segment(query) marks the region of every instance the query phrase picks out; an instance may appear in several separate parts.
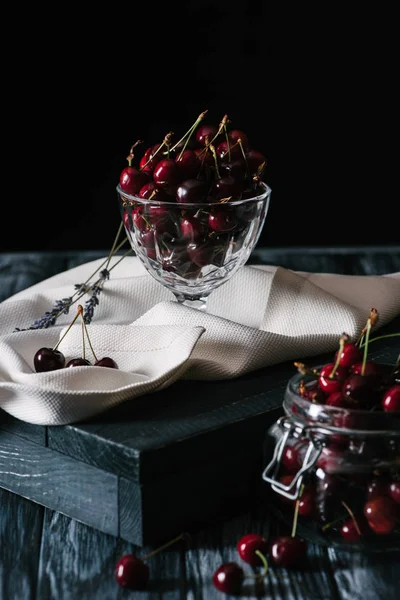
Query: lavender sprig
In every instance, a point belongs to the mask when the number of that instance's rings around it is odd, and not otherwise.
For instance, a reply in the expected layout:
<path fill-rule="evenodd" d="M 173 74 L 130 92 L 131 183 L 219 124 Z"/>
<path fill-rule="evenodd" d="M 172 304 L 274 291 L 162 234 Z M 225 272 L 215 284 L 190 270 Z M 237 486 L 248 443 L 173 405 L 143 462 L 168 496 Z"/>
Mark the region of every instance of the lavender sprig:
<path fill-rule="evenodd" d="M 99 304 L 98 296 L 102 290 L 102 286 L 110 278 L 110 272 L 127 254 L 132 253 L 132 249 L 128 250 L 111 268 L 108 268 L 112 257 L 128 240 L 127 236 L 117 246 L 117 242 L 121 232 L 123 224 L 121 220 L 111 251 L 109 255 L 84 283 L 74 285 L 75 293 L 70 297 L 64 298 L 61 300 L 56 300 L 54 305 L 50 310 L 45 312 L 40 318 L 36 320 L 27 328 L 16 328 L 12 331 L 17 332 L 47 328 L 55 325 L 58 318 L 63 314 L 68 314 L 70 307 L 82 298 L 86 294 L 92 291 L 92 296 L 86 303 L 88 312 L 89 324 L 93 316 L 94 307 Z M 95 283 L 91 284 L 90 281 L 100 270 L 100 277 Z M 106 268 L 101 270 L 106 264 Z"/>

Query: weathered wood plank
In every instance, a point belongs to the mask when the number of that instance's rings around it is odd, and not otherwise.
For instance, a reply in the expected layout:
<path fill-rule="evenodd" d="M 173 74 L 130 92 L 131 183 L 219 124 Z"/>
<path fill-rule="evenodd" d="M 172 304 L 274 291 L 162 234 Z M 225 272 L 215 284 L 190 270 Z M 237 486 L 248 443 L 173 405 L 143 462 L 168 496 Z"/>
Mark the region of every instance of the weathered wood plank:
<path fill-rule="evenodd" d="M 148 560 L 150 571 L 150 581 L 146 591 L 139 592 L 121 589 L 115 578 L 115 567 L 120 557 L 126 553 L 133 553 L 141 557 L 154 548 L 139 549 L 135 546 L 118 538 L 104 534 L 55 512 L 46 510 L 43 527 L 43 542 L 40 557 L 37 600 L 118 600 L 133 598 L 140 600 L 186 600 L 184 566 L 182 558 L 183 542 L 179 542 Z"/>
<path fill-rule="evenodd" d="M 11 434 L 0 431 L 0 485 L 5 488 L 27 498 L 89 524 L 107 533 L 118 535 L 118 479 L 115 475 L 102 471 Z"/>
<path fill-rule="evenodd" d="M 400 550 L 387 553 L 372 553 L 348 552 L 329 548 L 328 553 L 333 577 L 340 592 L 341 600 L 398 600 L 400 595 L 399 586 Z"/>
<path fill-rule="evenodd" d="M 47 428 L 44 426 L 35 425 L 19 420 L 0 409 L 0 429 L 12 433 L 16 434 L 38 444 L 45 446 L 47 441 Z"/>
<path fill-rule="evenodd" d="M 12 493 L 0 488 L 0 596 L 2 600 L 36 600 L 36 589 L 44 508 Z"/>

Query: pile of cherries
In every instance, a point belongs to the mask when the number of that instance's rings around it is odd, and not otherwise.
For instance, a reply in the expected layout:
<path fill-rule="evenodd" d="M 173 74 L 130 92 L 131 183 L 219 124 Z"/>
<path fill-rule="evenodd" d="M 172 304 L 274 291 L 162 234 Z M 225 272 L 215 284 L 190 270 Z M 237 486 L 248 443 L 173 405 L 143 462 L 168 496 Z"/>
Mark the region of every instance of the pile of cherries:
<path fill-rule="evenodd" d="M 42 347 L 35 352 L 34 359 L 34 368 L 37 373 L 58 370 L 64 368 L 83 366 L 98 366 L 117 369 L 119 368 L 115 360 L 107 356 L 98 359 L 91 344 L 87 328 L 83 320 L 83 307 L 79 304 L 77 313 L 62 337 L 59 340 L 55 347 Z M 82 319 L 83 329 L 83 335 L 82 356 L 72 358 L 67 361 L 65 356 L 58 348 L 62 341 L 80 315 Z M 84 338 L 85 340 L 85 334 L 89 343 L 94 359 L 93 365 L 86 357 Z"/>
<path fill-rule="evenodd" d="M 299 372 L 308 377 L 300 380 L 297 391 L 300 401 L 295 401 L 289 409 L 299 421 L 317 427 L 311 438 L 320 445 L 321 451 L 316 463 L 303 475 L 304 488 L 298 507 L 299 518 L 305 524 L 332 541 L 340 541 L 363 546 L 389 543 L 388 535 L 394 540 L 400 536 L 400 402 L 400 361 L 395 365 L 385 365 L 368 359 L 369 332 L 379 318 L 376 309 L 372 309 L 366 326 L 357 342 L 351 341 L 345 333 L 340 339 L 340 345 L 332 361 L 317 369 L 310 369 L 302 363 L 295 363 Z M 289 437 L 283 449 L 277 481 L 288 489 L 302 467 L 306 451 L 310 442 L 309 437 Z M 295 501 L 280 493 L 276 487 L 271 488 L 274 500 L 278 501 L 282 511 L 291 510 Z M 310 410 L 312 404 L 317 406 L 314 411 Z"/>
<path fill-rule="evenodd" d="M 172 143 L 173 133 L 168 133 L 163 141 L 148 147 L 141 156 L 138 164 L 134 165 L 134 150 L 141 142 L 134 144 L 127 159 L 129 164 L 120 173 L 119 184 L 122 216 L 127 232 L 134 237 L 133 241 L 148 259 L 156 260 L 156 245 L 160 253 L 165 252 L 165 260 L 161 260 L 163 269 L 177 273 L 187 278 L 198 276 L 201 268 L 207 265 L 222 266 L 232 236 L 242 237 L 257 214 L 257 208 L 253 202 L 237 205 L 231 203 L 237 200 L 248 199 L 260 196 L 265 190 L 263 178 L 267 161 L 262 153 L 251 147 L 245 131 L 231 127 L 231 123 L 226 114 L 219 125 L 202 123 L 206 115 L 205 110 L 177 143 Z"/>
<path fill-rule="evenodd" d="M 262 534 L 254 533 L 247 534 L 240 538 L 236 546 L 239 557 L 246 563 L 256 568 L 262 566 L 262 571 L 246 576 L 249 578 L 262 580 L 267 575 L 269 567 L 267 558 L 273 565 L 285 568 L 300 566 L 307 553 L 307 544 L 305 540 L 295 534 L 295 521 L 292 535 L 284 535 L 278 536 L 268 541 Z M 213 574 L 212 583 L 216 589 L 227 594 L 240 595 L 246 574 L 239 562 L 231 561 L 220 565 Z"/>

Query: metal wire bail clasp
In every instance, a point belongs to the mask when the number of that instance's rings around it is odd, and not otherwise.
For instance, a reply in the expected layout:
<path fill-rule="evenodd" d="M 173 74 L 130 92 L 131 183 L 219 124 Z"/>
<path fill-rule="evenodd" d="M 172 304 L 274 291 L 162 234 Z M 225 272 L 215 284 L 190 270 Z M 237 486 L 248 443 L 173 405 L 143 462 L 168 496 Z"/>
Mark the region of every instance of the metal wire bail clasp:
<path fill-rule="evenodd" d="M 272 458 L 270 462 L 263 471 L 262 478 L 271 485 L 272 489 L 289 499 L 294 500 L 298 498 L 304 474 L 307 471 L 315 464 L 319 457 L 323 446 L 317 446 L 310 437 L 301 467 L 288 486 L 276 480 L 284 450 L 288 439 L 292 437 L 297 438 L 306 434 L 307 427 L 292 421 L 284 416 L 277 421 L 277 425 L 283 429 L 284 433 L 275 446 Z M 268 475 L 272 472 L 271 476 Z"/>

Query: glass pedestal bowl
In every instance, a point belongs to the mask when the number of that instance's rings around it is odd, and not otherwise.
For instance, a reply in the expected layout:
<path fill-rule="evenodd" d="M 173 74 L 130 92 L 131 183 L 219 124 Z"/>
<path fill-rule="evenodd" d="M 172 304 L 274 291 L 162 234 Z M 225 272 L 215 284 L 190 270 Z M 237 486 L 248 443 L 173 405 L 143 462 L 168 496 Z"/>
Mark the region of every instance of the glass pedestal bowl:
<path fill-rule="evenodd" d="M 117 190 L 121 216 L 132 248 L 150 274 L 165 287 L 172 291 L 180 303 L 206 311 L 207 299 L 210 293 L 231 278 L 248 260 L 252 251 L 256 245 L 265 222 L 270 202 L 271 190 L 265 183 L 260 183 L 256 196 L 233 201 L 201 203 L 185 203 L 144 199 L 127 194 L 118 185 Z"/>

